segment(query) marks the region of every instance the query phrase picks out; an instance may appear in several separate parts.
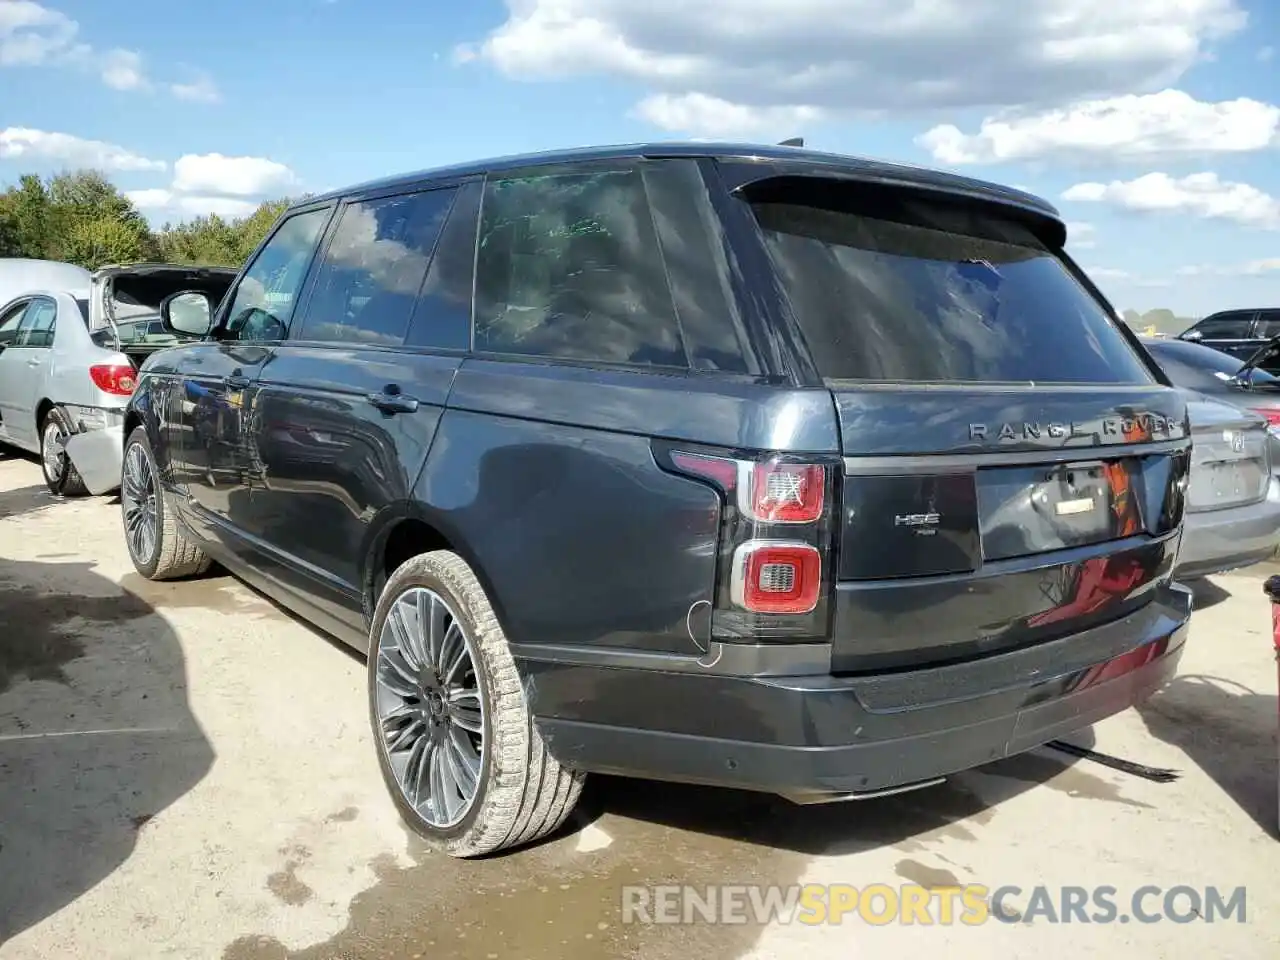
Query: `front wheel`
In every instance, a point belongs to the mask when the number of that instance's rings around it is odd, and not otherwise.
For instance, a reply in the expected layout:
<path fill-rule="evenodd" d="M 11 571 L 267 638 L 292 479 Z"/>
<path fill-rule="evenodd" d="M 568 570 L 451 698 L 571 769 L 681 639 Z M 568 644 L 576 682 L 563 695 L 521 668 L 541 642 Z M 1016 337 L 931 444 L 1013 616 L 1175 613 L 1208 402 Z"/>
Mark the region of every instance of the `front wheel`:
<path fill-rule="evenodd" d="M 202 574 L 210 567 L 211 561 L 201 548 L 186 537 L 178 524 L 171 499 L 159 481 L 159 473 L 145 428 L 139 425 L 130 435 L 126 443 L 121 480 L 120 501 L 126 541 L 133 564 L 139 574 L 151 580 L 170 580 Z"/>
<path fill-rule="evenodd" d="M 565 821 L 579 798 L 585 776 L 562 767 L 546 749 L 533 721 L 508 644 L 483 588 L 466 562 L 453 552 L 439 551 L 416 556 L 394 571 L 378 602 L 370 634 L 368 680 L 371 720 L 382 775 L 403 818 L 423 839 L 454 857 L 474 857 L 530 843 L 553 832 Z"/>
<path fill-rule="evenodd" d="M 44 480 L 53 495 L 67 497 L 82 496 L 89 492 L 66 451 L 66 444 L 74 432 L 67 416 L 59 407 L 53 407 L 45 417 L 41 427 L 40 455 Z"/>

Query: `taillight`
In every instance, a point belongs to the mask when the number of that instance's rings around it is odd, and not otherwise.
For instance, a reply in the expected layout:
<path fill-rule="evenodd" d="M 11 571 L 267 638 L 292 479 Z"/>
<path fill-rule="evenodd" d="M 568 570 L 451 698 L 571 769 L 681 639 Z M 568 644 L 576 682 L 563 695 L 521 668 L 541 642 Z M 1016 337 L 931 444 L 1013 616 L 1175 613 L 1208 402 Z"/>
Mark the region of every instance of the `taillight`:
<path fill-rule="evenodd" d="M 835 484 L 840 468 L 837 461 L 768 454 L 755 457 L 655 444 L 655 457 L 664 468 L 708 482 L 721 493 L 717 585 L 711 620 L 711 637 L 720 641 L 799 640 L 825 637 L 828 633 L 830 596 L 834 571 Z"/>
<path fill-rule="evenodd" d="M 1271 428 L 1280 428 L 1280 410 L 1266 409 L 1255 409 L 1254 412 L 1264 417 Z"/>
<path fill-rule="evenodd" d="M 731 584 L 731 596 L 734 603 L 741 608 L 759 613 L 802 614 L 811 612 L 817 604 L 821 593 L 821 553 L 813 546 L 802 543 L 789 543 L 764 540 L 753 540 L 740 545 L 735 552 Z"/>
<path fill-rule="evenodd" d="M 121 396 L 130 396 L 136 385 L 136 376 L 134 368 L 127 364 L 97 364 L 89 366 L 89 374 L 95 385 L 105 392 Z"/>

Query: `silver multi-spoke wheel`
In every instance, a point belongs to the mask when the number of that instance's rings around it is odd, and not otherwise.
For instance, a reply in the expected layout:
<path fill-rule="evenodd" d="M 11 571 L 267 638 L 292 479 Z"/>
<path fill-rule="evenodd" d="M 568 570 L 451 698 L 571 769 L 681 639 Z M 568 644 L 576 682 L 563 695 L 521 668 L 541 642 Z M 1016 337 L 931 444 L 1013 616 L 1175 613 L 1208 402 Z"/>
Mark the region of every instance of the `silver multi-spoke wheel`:
<path fill-rule="evenodd" d="M 484 588 L 467 561 L 453 551 L 435 549 L 397 562 L 378 595 L 369 632 L 368 683 L 370 717 L 381 775 L 407 825 L 436 848 L 454 857 L 475 857 L 530 843 L 555 831 L 564 822 L 580 796 L 584 775 L 561 765 L 549 751 L 538 730 L 512 652 Z"/>
<path fill-rule="evenodd" d="M 138 426 L 130 433 L 124 449 L 120 489 L 121 512 L 126 541 L 135 569 L 148 580 L 168 580 L 203 574 L 212 562 L 199 544 L 190 539 L 179 523 L 175 505 L 161 482 L 162 475 L 154 457 L 145 426 Z"/>
<path fill-rule="evenodd" d="M 127 541 L 134 559 L 144 564 L 152 560 L 157 544 L 158 518 L 156 505 L 157 491 L 154 474 L 145 451 L 140 444 L 135 443 L 130 445 L 126 453 L 122 479 L 121 499 Z"/>
<path fill-rule="evenodd" d="M 461 822 L 475 802 L 480 789 L 486 745 L 484 700 L 477 674 L 473 641 L 458 616 L 440 596 L 427 588 L 415 586 L 400 592 L 391 605 L 377 638 L 375 710 L 382 747 L 403 797 L 427 825 L 445 830 Z"/>
<path fill-rule="evenodd" d="M 67 432 L 59 417 L 49 416 L 44 427 L 41 448 L 41 454 L 46 476 L 51 485 L 61 481 L 66 468 L 67 456 L 65 447 L 68 437 Z"/>

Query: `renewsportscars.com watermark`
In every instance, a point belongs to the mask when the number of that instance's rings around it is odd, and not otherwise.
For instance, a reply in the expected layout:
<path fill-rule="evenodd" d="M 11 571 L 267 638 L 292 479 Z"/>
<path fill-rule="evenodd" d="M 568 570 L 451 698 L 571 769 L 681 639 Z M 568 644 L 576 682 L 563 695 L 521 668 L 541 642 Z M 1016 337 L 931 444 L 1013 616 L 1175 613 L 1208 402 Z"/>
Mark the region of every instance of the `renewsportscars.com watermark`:
<path fill-rule="evenodd" d="M 1246 888 L 1141 886 L 1124 896 L 1114 886 L 1017 887 L 970 884 L 952 887 L 927 887 L 915 884 L 854 886 L 813 884 L 781 886 L 743 884 L 696 887 L 683 885 L 625 886 L 620 893 L 623 924 L 771 924 L 838 925 L 847 921 L 878 925 L 980 925 L 988 922 L 1064 924 L 1246 922 Z"/>

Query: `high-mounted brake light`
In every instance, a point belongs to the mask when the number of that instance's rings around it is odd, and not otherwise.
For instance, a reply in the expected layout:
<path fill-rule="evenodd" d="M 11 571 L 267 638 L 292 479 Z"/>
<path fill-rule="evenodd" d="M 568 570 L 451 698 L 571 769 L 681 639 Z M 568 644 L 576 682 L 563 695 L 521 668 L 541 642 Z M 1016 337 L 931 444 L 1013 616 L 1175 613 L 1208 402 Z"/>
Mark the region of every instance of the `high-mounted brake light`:
<path fill-rule="evenodd" d="M 136 375 L 132 366 L 125 364 L 97 364 L 89 366 L 89 374 L 95 385 L 105 392 L 121 396 L 130 396 L 136 385 Z"/>

